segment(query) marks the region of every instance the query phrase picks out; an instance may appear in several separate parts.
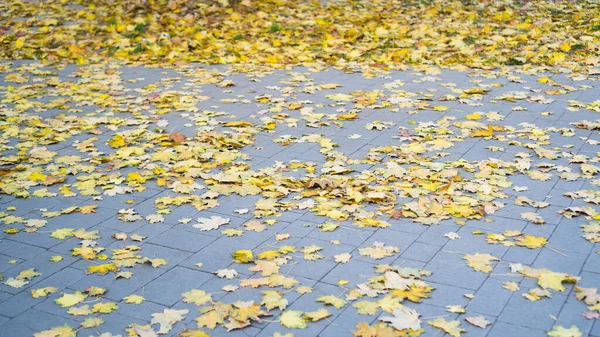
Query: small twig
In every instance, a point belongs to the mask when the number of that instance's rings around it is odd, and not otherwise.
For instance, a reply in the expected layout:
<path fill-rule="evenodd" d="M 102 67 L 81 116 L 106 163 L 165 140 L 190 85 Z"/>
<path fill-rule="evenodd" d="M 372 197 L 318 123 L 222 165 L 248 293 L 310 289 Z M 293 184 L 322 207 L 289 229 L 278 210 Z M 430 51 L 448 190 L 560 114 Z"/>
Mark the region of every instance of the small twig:
<path fill-rule="evenodd" d="M 568 257 L 568 255 L 557 250 L 553 248 L 549 247 L 546 247 L 553 251 L 557 253 L 566 257 Z"/>
<path fill-rule="evenodd" d="M 88 301 L 81 302 L 84 304 L 92 303 L 96 302 L 100 300 L 100 298 L 96 298 L 96 299 Z"/>
<path fill-rule="evenodd" d="M 467 253 L 461 252 L 451 251 L 443 249 L 440 251 L 447 253 L 455 254 L 464 255 L 468 255 Z"/>
<path fill-rule="evenodd" d="M 437 316 L 427 317 L 423 317 L 420 319 L 425 320 L 426 320 L 438 318 L 442 318 L 450 316 L 449 314 L 445 315 Z"/>
<path fill-rule="evenodd" d="M 518 274 L 511 274 L 505 273 L 507 274 L 490 274 L 490 276 L 501 276 L 518 277 L 523 277 L 522 275 Z"/>

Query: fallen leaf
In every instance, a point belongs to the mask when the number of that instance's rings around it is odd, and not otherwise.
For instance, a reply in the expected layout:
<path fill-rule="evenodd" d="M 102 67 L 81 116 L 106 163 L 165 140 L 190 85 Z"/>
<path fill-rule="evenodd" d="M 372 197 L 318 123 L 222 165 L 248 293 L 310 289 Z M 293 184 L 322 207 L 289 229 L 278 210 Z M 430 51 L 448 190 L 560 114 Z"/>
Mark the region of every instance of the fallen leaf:
<path fill-rule="evenodd" d="M 461 333 L 466 331 L 459 327 L 460 323 L 458 320 L 448 321 L 447 321 L 443 318 L 438 318 L 436 319 L 428 322 L 428 324 L 432 326 L 442 330 L 450 335 L 454 337 L 460 337 Z"/>
<path fill-rule="evenodd" d="M 569 328 L 565 328 L 561 326 L 553 326 L 551 331 L 548 332 L 548 336 L 553 337 L 582 337 L 583 333 L 581 332 L 577 326 L 573 325 Z"/>
<path fill-rule="evenodd" d="M 303 329 L 307 327 L 307 325 L 303 317 L 302 318 L 303 313 L 302 311 L 292 310 L 287 310 L 282 313 L 280 318 L 280 322 L 284 327 L 289 328 Z"/>
<path fill-rule="evenodd" d="M 493 256 L 489 254 L 483 254 L 477 253 L 472 255 L 468 254 L 462 257 L 468 262 L 466 263 L 476 271 L 480 271 L 486 273 L 492 272 L 492 264 L 491 266 L 492 261 L 499 261 L 500 259 Z"/>
<path fill-rule="evenodd" d="M 479 315 L 481 316 L 476 316 L 466 317 L 465 320 L 469 323 L 480 328 L 484 329 L 492 322 L 487 321 L 484 316 Z"/>
<path fill-rule="evenodd" d="M 421 327 L 421 321 L 419 318 L 420 314 L 418 314 L 415 310 L 410 308 L 405 307 L 403 308 L 394 309 L 393 316 L 385 316 L 380 318 L 381 321 L 390 323 L 391 326 L 398 330 L 412 329 L 414 331 L 418 331 Z"/>
<path fill-rule="evenodd" d="M 169 309 L 165 309 L 162 313 L 156 313 L 152 314 L 152 319 L 150 324 L 159 324 L 159 329 L 156 334 L 166 334 L 172 329 L 174 324 L 183 320 L 185 315 L 190 311 L 186 309 L 180 310 Z"/>

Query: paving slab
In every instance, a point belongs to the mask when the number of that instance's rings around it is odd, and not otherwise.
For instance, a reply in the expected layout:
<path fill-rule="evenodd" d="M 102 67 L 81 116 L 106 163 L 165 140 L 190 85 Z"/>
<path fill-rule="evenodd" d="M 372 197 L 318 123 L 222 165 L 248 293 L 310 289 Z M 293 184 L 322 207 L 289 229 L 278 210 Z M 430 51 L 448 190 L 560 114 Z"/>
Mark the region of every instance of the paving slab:
<path fill-rule="evenodd" d="M 599 128 L 587 125 L 598 119 L 593 102 L 598 95 L 597 75 L 578 82 L 569 74 L 520 71 L 516 68 L 461 71 L 443 69 L 430 74 L 417 69 L 378 71 L 372 78 L 331 68 L 318 71 L 310 67 L 283 69 L 267 74 L 229 72 L 225 66 L 192 66 L 175 70 L 118 65 L 68 66 L 50 78 L 35 73 L 32 63 L 4 63 L 0 75 L 0 114 L 4 133 L 8 114 L 14 114 L 24 138 L 6 131 L 6 142 L 0 142 L 2 159 L 33 149 L 29 134 L 38 119 L 57 130 L 70 130 L 52 141 L 35 140 L 36 145 L 57 153 L 47 163 L 23 161 L 22 166 L 5 174 L 33 194 L 28 199 L 0 193 L 0 272 L 0 336 L 26 336 L 64 324 L 77 327 L 86 317 L 72 315 L 54 301 L 63 295 L 96 287 L 107 289 L 104 295 L 84 301 L 90 304 L 116 302 L 120 309 L 100 316 L 106 321 L 97 328 L 79 330 L 83 335 L 123 334 L 130 324 L 144 325 L 166 310 L 189 310 L 164 336 L 175 336 L 186 329 L 197 329 L 195 319 L 214 302 L 244 306 L 263 303 L 266 290 L 278 290 L 287 303 L 284 310 L 274 309 L 245 328 L 226 332 L 225 324 L 233 317 L 245 317 L 236 308 L 215 330 L 201 329 L 214 336 L 273 336 L 276 332 L 298 336 L 350 336 L 358 323 L 374 324 L 394 313 L 381 310 L 381 300 L 388 294 L 405 294 L 401 304 L 418 312 L 426 336 L 441 336 L 443 332 L 427 323 L 439 317 L 458 321 L 466 336 L 544 336 L 554 325 L 578 327 L 584 336 L 600 336 L 600 324 L 581 315 L 590 309 L 574 296 L 573 285 L 564 283 L 565 291 L 548 290 L 552 296 L 533 301 L 522 296 L 539 283 L 520 274 L 515 264 L 581 277 L 577 285 L 600 289 L 600 248 L 594 235 L 597 220 Z M 286 328 L 279 319 L 285 310 L 311 312 L 326 308 L 332 315 L 299 329 Z M 23 101 L 51 105 L 59 94 L 68 106 L 20 110 L 9 84 L 32 96 Z M 468 266 L 464 256 L 479 253 L 498 257 L 487 273 Z M 515 247 L 515 238 L 524 235 L 543 237 L 549 242 L 537 248 Z M 61 95 L 53 83 L 56 79 L 63 87 L 75 83 L 102 96 L 85 98 L 70 89 Z M 183 294 L 193 289 L 205 291 L 212 299 L 201 306 L 183 301 Z M 378 303 L 375 315 L 360 315 L 352 304 L 359 299 Z M 569 87 L 563 95 L 545 92 L 556 87 L 538 80 L 543 74 Z M 413 286 L 390 285 L 384 273 L 395 270 Z M 32 268 L 40 274 L 18 287 L 11 279 Z M 22 83 L 5 81 L 23 64 L 30 79 Z M 228 219 L 209 231 L 194 227 L 201 219 Z M 401 249 L 389 254 L 360 254 L 365 248 L 377 250 L 381 243 Z M 464 318 L 482 315 L 492 324 L 484 329 L 471 325 Z M 339 308 L 315 300 L 331 294 L 347 302 Z M 35 176 L 41 172 L 66 178 L 46 186 Z M 418 301 L 405 292 L 417 292 L 423 281 L 433 290 Z M 31 290 L 56 286 L 56 292 L 34 299 Z M 525 197 L 548 205 L 515 205 L 515 199 Z M 524 218 L 523 212 L 532 212 L 544 219 L 543 225 Z M 98 273 L 92 268 L 107 264 L 119 265 L 116 269 Z M 513 293 L 503 287 L 506 281 L 515 281 L 521 288 Z M 125 303 L 129 294 L 145 297 L 141 304 Z M 247 262 L 235 257 L 240 249 L 253 252 Z M 47 220 L 35 232 L 27 223 L 32 220 Z M 506 236 L 503 242 L 488 243 L 491 234 Z M 490 136 L 474 137 L 473 130 L 486 131 L 494 130 Z M 451 313 L 446 306 L 462 306 L 466 313 Z M 60 238 L 62 229 L 84 230 Z M 468 94 L 471 88 L 486 88 L 486 94 Z M 342 253 L 352 255 L 346 263 L 336 261 Z M 275 271 L 257 268 L 259 260 Z M 572 198 L 569 193 L 586 193 L 586 197 Z M 329 83 L 341 84 L 335 88 L 317 87 Z M 57 195 L 43 198 L 44 188 Z M 36 82 L 47 91 L 32 91 Z M 216 85 L 224 80 L 234 81 L 226 86 Z M 369 218 L 383 221 L 369 226 Z M 557 98 L 545 105 L 538 100 Z M 514 80 L 517 73 L 526 83 Z M 90 78 L 98 84 L 89 88 Z"/>

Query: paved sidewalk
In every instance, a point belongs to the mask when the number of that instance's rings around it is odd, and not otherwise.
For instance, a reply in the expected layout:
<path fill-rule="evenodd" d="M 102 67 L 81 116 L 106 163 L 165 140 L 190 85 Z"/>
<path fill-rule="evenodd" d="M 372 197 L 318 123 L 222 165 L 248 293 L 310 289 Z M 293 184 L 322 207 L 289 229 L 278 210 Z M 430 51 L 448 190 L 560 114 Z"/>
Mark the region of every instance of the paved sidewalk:
<path fill-rule="evenodd" d="M 381 264 L 397 266 L 404 280 L 423 281 L 433 289 L 412 301 L 408 294 L 401 303 L 419 313 L 424 336 L 442 336 L 445 332 L 427 323 L 440 318 L 459 321 L 465 336 L 543 336 L 555 326 L 576 327 L 586 336 L 600 336 L 600 327 L 591 304 L 577 298 L 575 287 L 599 288 L 598 203 L 599 104 L 598 79 L 564 74 L 484 70 L 383 72 L 372 78 L 331 69 L 316 72 L 309 69 L 278 70 L 266 75 L 230 73 L 223 67 L 192 67 L 180 70 L 98 66 L 55 69 L 17 62 L 0 67 L 1 160 L 0 241 L 0 336 L 24 337 L 65 324 L 79 330 L 77 336 L 126 336 L 129 324 L 144 326 L 165 309 L 188 310 L 183 318 L 164 318 L 174 324 L 164 335 L 173 337 L 187 328 L 218 336 L 270 336 L 292 332 L 294 336 L 350 336 L 359 323 L 373 324 L 391 315 L 378 300 L 402 288 L 373 288 L 372 277 L 384 277 Z M 331 316 L 292 330 L 282 325 L 278 308 L 245 327 L 228 332 L 221 323 L 213 330 L 196 326 L 200 307 L 182 295 L 194 288 L 212 294 L 212 302 L 265 301 L 263 291 L 278 290 L 288 303 L 285 311 L 313 312 L 325 307 Z M 490 268 L 468 266 L 467 259 L 477 253 L 491 255 Z M 354 304 L 363 301 L 378 302 L 372 315 L 359 314 Z M 238 250 L 252 250 L 254 260 L 247 264 L 231 255 Z M 482 329 L 469 323 L 465 318 L 481 315 L 492 324 Z M 316 300 L 330 294 L 349 303 L 337 307 Z M 63 294 L 83 293 L 88 297 L 65 307 Z M 103 324 L 85 329 L 79 324 L 92 316 L 103 319 Z M 73 315 L 83 304 L 95 309 L 88 315 Z M 243 283 L 248 279 L 269 279 L 256 288 Z M 145 299 L 138 305 L 123 298 L 135 294 Z M 551 284 L 543 283 L 545 269 L 553 271 Z M 119 309 L 104 309 L 96 304 L 115 302 Z M 32 290 L 53 288 L 34 299 Z M 91 286 L 106 289 L 96 297 Z M 151 327 L 161 334 L 161 323 Z M 382 253 L 381 242 L 391 249 Z M 106 265 L 106 271 L 89 268 Z"/>

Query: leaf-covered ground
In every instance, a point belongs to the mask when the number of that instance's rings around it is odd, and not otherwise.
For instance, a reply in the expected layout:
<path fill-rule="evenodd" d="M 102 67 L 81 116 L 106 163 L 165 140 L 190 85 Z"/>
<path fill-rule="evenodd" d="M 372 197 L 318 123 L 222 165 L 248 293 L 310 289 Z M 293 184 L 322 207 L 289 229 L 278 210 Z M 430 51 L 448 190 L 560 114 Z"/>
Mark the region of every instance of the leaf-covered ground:
<path fill-rule="evenodd" d="M 0 3 L 0 119 L 0 335 L 15 337 L 287 336 L 540 336 L 563 337 L 600 336 L 600 275 L 599 151 L 600 135 L 598 75 L 600 24 L 596 1 L 372 2 L 236 1 L 150 1 L 10 2 Z"/>
<path fill-rule="evenodd" d="M 396 68 L 404 64 L 433 64 L 453 66 L 464 70 L 465 66 L 481 68 L 503 65 L 547 65 L 598 73 L 599 55 L 600 14 L 597 1 L 537 0 L 430 1 L 401 0 L 344 1 L 230 0 L 198 1 L 176 0 L 139 0 L 125 1 L 103 0 L 45 1 L 6 1 L 0 4 L 0 57 L 12 59 L 35 58 L 53 61 L 62 60 L 79 63 L 102 62 L 108 58 L 139 63 L 178 63 L 187 62 L 264 64 L 272 67 L 293 64 L 325 64 L 351 68 L 355 62 L 377 68 Z"/>

